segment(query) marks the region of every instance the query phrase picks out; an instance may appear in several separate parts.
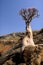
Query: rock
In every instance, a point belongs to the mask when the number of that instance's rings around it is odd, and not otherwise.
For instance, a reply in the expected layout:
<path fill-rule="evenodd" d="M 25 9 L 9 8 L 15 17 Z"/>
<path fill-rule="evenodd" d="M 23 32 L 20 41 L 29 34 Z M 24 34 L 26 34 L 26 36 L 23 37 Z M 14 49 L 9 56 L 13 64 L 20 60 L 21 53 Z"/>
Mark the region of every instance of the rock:
<path fill-rule="evenodd" d="M 24 54 L 24 59 L 26 64 L 31 65 L 40 65 L 42 60 L 41 59 L 41 53 L 40 55 L 41 50 L 38 48 L 40 47 L 36 48 L 38 47 L 27 46 L 29 47 L 25 48 L 24 52 L 23 56 Z"/>

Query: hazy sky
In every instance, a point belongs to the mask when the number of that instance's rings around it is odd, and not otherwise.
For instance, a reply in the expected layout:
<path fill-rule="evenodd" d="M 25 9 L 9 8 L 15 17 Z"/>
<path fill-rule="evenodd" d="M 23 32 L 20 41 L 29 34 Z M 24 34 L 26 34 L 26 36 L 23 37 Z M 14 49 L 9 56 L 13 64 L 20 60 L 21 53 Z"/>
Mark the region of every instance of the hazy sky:
<path fill-rule="evenodd" d="M 8 34 L 14 32 L 24 32 L 25 30 L 25 23 L 21 16 L 19 14 L 20 9 L 23 8 L 27 8 L 34 7 L 39 10 L 40 16 L 39 18 L 35 18 L 31 23 L 32 30 L 38 30 L 42 28 L 43 28 L 43 0 L 0 0 L 0 35 Z"/>

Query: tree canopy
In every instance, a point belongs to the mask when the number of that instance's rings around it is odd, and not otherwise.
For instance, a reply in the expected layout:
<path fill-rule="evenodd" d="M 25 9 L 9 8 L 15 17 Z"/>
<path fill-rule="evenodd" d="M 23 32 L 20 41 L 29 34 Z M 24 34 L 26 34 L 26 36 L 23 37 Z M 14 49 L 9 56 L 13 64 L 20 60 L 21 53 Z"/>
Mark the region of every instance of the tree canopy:
<path fill-rule="evenodd" d="M 32 19 L 39 16 L 38 11 L 36 8 L 30 8 L 26 9 L 22 9 L 20 10 L 20 14 L 23 18 L 25 21 L 26 22 L 31 22 Z"/>

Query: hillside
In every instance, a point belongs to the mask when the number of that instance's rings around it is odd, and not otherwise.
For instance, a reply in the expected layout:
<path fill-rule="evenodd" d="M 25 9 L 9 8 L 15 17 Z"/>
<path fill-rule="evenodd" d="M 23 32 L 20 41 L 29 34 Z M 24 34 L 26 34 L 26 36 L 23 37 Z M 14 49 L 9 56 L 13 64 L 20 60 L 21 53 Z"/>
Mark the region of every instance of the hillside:
<path fill-rule="evenodd" d="M 13 33 L 2 36 L 0 36 L 0 58 L 2 53 L 3 56 L 5 54 L 3 53 L 7 53 L 6 52 L 17 44 L 19 44 L 21 41 L 21 37 L 22 39 L 25 35 L 25 32 L 20 32 L 16 33 Z M 43 44 L 43 29 L 42 29 L 38 31 L 33 31 L 33 36 L 35 44 Z M 7 61 L 12 63 L 12 61 L 11 60 Z M 9 65 L 13 65 L 11 64 L 9 64 Z M 43 45 L 41 45 L 42 46 L 43 48 Z M 5 63 L 4 65 L 6 65 Z M 21 65 L 23 65 L 22 63 Z M 42 53 L 43 53 L 43 52 L 42 51 Z M 15 65 L 15 64 L 14 63 L 14 65 Z M 24 63 L 24 65 L 25 65 L 25 64 Z M 7 65 L 8 65 L 8 64 L 7 64 Z"/>
<path fill-rule="evenodd" d="M 19 33 L 14 33 L 8 34 L 4 36 L 0 36 L 0 43 L 7 44 L 13 44 L 14 43 L 15 44 L 19 42 L 21 37 L 22 39 L 25 35 L 25 32 L 17 32 Z M 43 44 L 43 29 L 42 29 L 38 31 L 33 31 L 33 36 L 35 44 Z"/>

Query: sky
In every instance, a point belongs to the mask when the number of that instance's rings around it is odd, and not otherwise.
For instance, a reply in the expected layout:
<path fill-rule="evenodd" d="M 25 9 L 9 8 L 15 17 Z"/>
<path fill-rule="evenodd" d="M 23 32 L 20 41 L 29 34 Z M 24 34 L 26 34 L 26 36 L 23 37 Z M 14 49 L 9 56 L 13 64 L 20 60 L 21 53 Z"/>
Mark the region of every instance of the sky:
<path fill-rule="evenodd" d="M 22 17 L 20 16 L 19 11 L 23 8 L 29 8 L 34 7 L 39 10 L 39 12 L 40 16 L 37 18 L 33 19 L 31 23 L 30 24 L 32 28 L 32 30 L 41 30 L 39 29 L 43 28 L 43 0 L 0 0 L 0 35 L 4 35 L 9 34 L 15 32 L 24 32 L 25 30 L 25 23 Z"/>

